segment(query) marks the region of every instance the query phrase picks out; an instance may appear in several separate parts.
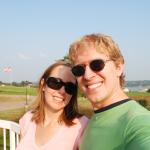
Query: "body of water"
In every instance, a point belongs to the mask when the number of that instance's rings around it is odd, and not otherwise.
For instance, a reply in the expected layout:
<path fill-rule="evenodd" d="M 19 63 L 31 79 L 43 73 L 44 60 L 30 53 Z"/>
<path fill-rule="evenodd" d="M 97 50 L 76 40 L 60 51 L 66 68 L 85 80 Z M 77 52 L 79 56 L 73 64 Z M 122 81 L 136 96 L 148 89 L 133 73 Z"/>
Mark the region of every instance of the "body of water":
<path fill-rule="evenodd" d="M 142 81 L 126 81 L 125 87 L 129 89 L 131 91 L 144 91 L 146 89 L 150 89 L 150 80 L 144 80 Z"/>

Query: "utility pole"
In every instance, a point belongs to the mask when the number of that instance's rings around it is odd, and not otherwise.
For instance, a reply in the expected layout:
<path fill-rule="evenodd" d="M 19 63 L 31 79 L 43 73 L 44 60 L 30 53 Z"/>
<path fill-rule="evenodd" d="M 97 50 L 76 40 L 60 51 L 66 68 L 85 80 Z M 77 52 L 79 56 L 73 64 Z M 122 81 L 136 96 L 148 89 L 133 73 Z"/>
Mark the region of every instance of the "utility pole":
<path fill-rule="evenodd" d="M 27 80 L 25 83 L 26 89 L 26 105 L 28 105 L 28 95 L 27 97 L 28 93 L 27 88 L 27 82 L 28 84 Z"/>
<path fill-rule="evenodd" d="M 28 105 L 27 96 L 27 84 L 26 87 L 26 105 Z"/>
<path fill-rule="evenodd" d="M 28 82 L 26 80 L 25 82 L 25 92 L 26 96 L 25 107 L 25 112 L 28 111 L 28 93 L 27 86 Z"/>

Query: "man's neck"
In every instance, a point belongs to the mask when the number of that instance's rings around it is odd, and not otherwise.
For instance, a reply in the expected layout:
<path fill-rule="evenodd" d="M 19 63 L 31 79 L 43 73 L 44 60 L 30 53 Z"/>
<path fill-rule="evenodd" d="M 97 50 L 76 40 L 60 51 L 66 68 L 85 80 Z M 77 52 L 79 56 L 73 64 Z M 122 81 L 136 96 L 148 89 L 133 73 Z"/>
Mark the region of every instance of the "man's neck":
<path fill-rule="evenodd" d="M 93 110 L 97 110 L 110 105 L 114 103 L 118 102 L 124 99 L 127 99 L 129 97 L 123 92 L 118 93 L 120 94 L 114 95 L 114 96 L 107 99 L 101 100 L 97 103 L 93 103 L 92 106 L 93 106 Z"/>

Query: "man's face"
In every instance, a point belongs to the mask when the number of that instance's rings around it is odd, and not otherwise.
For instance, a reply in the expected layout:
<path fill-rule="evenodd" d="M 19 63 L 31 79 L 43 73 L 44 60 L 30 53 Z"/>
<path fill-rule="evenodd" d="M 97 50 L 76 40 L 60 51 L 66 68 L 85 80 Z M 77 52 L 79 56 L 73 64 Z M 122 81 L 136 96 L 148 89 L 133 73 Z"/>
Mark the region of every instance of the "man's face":
<path fill-rule="evenodd" d="M 119 78 L 122 72 L 123 65 L 120 64 L 117 68 L 113 61 L 109 59 L 106 55 L 103 54 L 98 52 L 95 48 L 89 48 L 87 49 L 82 51 L 81 49 L 78 53 L 78 55 L 75 60 L 75 65 L 82 64 L 85 66 L 85 71 L 84 75 L 77 77 L 77 80 L 81 89 L 85 94 L 86 96 L 91 102 L 93 106 L 96 110 L 96 106 L 98 103 L 102 103 L 105 101 L 109 101 L 114 98 L 116 94 L 118 89 L 120 89 L 120 87 Z M 89 65 L 92 60 L 96 60 L 94 59 L 101 59 L 105 61 L 105 66 L 104 67 L 101 71 L 98 71 L 96 72 L 91 69 Z M 105 60 L 110 60 L 108 61 Z"/>

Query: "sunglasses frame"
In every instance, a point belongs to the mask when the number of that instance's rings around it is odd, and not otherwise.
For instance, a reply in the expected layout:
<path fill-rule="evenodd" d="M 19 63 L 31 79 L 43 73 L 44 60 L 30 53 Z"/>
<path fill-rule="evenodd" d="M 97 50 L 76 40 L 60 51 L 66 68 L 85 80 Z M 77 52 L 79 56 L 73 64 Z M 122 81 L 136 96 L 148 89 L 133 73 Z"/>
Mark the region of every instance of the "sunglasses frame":
<path fill-rule="evenodd" d="M 106 62 L 111 61 L 110 59 L 106 60 L 100 59 L 95 59 L 93 60 L 92 60 L 89 62 L 89 66 L 92 71 L 97 72 L 98 72 L 104 69 L 105 65 Z M 72 67 L 72 74 L 73 72 L 74 76 L 79 77 L 83 76 L 85 73 L 86 68 L 85 70 L 86 65 L 84 64 L 79 64 Z M 99 61 L 99 65 L 98 63 Z"/>
<path fill-rule="evenodd" d="M 60 90 L 64 85 L 65 92 L 70 95 L 73 95 L 77 89 L 77 85 L 75 83 L 71 82 L 64 82 L 62 79 L 54 77 L 48 77 L 46 80 L 46 85 L 50 88 L 54 90 Z"/>

